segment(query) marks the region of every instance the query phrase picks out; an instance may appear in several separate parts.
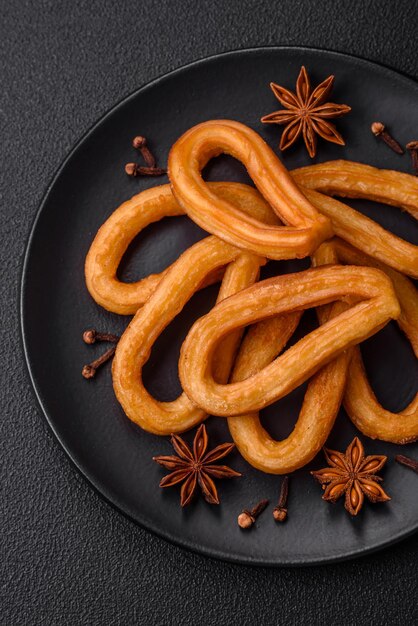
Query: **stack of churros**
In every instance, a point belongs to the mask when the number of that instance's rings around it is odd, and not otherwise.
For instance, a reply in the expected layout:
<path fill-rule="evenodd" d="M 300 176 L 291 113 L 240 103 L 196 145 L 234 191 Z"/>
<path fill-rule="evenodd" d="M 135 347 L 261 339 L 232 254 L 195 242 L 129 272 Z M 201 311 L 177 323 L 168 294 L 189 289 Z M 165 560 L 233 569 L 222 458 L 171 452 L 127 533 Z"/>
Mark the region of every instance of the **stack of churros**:
<path fill-rule="evenodd" d="M 202 422 L 209 414 L 227 419 L 231 434 L 242 456 L 257 469 L 274 474 L 290 473 L 311 461 L 325 443 L 342 402 L 355 426 L 367 436 L 403 444 L 418 439 L 418 396 L 398 415 L 382 408 L 368 381 L 358 345 L 384 327 L 391 319 L 396 320 L 418 356 L 418 292 L 409 277 L 418 278 L 418 247 L 405 241 L 332 196 L 378 200 L 418 216 L 418 180 L 410 175 L 340 160 L 306 167 L 290 172 L 256 132 L 236 121 L 214 120 L 192 127 L 171 147 L 168 163 L 169 184 L 143 191 L 119 207 L 100 228 L 87 255 L 85 270 L 87 288 L 95 301 L 110 312 L 134 316 L 117 345 L 112 371 L 115 394 L 128 418 L 147 431 L 159 435 L 181 433 Z M 195 322 L 183 344 L 178 365 L 183 393 L 173 402 L 160 402 L 150 395 L 142 382 L 142 370 L 158 337 L 198 289 L 220 281 L 218 301 L 210 312 Z M 117 269 L 130 242 L 150 223 L 185 213 L 210 235 L 189 248 L 166 270 L 130 284 L 117 279 Z M 293 431 L 284 441 L 275 441 L 261 425 L 258 412 L 309 380 L 308 388 Z M 233 182 L 206 183 L 200 174 L 209 159 L 224 152 L 242 161 L 257 188 Z M 271 259 L 290 259 L 311 257 L 311 269 L 259 281 L 260 268 Z M 320 325 L 285 351 L 305 309 L 315 307 Z"/>

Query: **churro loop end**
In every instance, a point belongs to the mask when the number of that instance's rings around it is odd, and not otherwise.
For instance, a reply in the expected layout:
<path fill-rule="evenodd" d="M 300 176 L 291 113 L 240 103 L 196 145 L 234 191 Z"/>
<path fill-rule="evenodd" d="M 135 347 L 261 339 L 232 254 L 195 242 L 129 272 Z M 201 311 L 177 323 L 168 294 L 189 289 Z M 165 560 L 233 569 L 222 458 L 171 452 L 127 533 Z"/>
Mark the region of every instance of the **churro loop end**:
<path fill-rule="evenodd" d="M 168 171 L 173 193 L 184 210 L 198 225 L 227 242 L 245 250 L 273 259 L 303 258 L 313 252 L 321 242 L 332 235 L 331 225 L 327 217 L 320 214 L 306 198 L 293 181 L 290 175 L 277 156 L 257 133 L 243 124 L 229 120 L 215 120 L 202 123 L 185 132 L 171 148 L 168 161 Z M 234 203 L 217 197 L 201 176 L 201 171 L 211 158 L 225 152 L 242 162 L 260 193 L 273 209 L 285 226 L 273 226 L 245 214 Z"/>
<path fill-rule="evenodd" d="M 98 231 L 90 248 L 85 263 L 85 275 L 87 288 L 95 301 L 109 311 L 125 315 L 134 314 L 148 299 L 155 290 L 167 270 L 157 274 L 152 274 L 138 281 L 130 283 L 121 281 L 117 275 L 118 268 L 125 252 L 132 240 L 147 226 L 166 217 L 183 215 L 184 211 L 174 198 L 169 185 L 161 185 L 141 192 L 119 206 L 104 223 Z M 247 185 L 233 182 L 209 183 L 209 188 L 216 197 L 235 204 L 240 210 L 267 224 L 277 224 L 278 220 L 269 205 L 255 189 Z M 208 276 L 202 287 L 219 280 L 219 273 L 213 276 Z"/>

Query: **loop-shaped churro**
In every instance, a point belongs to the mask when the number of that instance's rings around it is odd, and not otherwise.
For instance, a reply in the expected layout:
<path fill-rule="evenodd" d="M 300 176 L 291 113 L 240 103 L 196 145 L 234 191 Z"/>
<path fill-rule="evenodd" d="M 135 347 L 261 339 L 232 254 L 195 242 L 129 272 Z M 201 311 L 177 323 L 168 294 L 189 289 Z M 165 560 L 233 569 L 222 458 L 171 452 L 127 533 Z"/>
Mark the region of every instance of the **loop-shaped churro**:
<path fill-rule="evenodd" d="M 179 364 L 180 379 L 184 390 L 190 399 L 209 413 L 221 416 L 238 415 L 259 410 L 285 395 L 301 384 L 344 350 L 364 340 L 381 328 L 392 318 L 396 319 L 401 312 L 390 280 L 382 271 L 373 268 L 330 266 L 264 280 L 217 304 L 212 311 L 195 322 L 182 346 Z M 347 299 L 356 299 L 357 303 L 313 331 L 260 371 L 243 381 L 226 384 L 217 383 L 211 371 L 213 354 L 219 342 L 232 331 L 273 316 Z"/>
<path fill-rule="evenodd" d="M 396 171 L 378 169 L 364 164 L 340 160 L 304 167 L 293 171 L 292 176 L 312 204 L 331 220 L 335 234 L 352 245 L 398 271 L 418 278 L 418 246 L 408 242 L 388 231 L 371 219 L 365 216 L 351 207 L 324 194 L 328 194 L 376 201 L 395 206 L 409 212 L 413 217 L 418 218 L 418 181 L 416 177 Z"/>
<path fill-rule="evenodd" d="M 396 414 L 383 408 L 377 399 L 372 389 L 367 376 L 359 347 L 355 347 L 351 359 L 344 398 L 344 406 L 349 416 L 358 429 L 367 436 L 396 443 L 407 443 L 418 439 L 418 393 L 405 409 Z M 333 246 L 338 260 L 353 265 L 368 265 L 377 267 L 386 273 L 390 278 L 400 305 L 401 313 L 397 322 L 409 340 L 416 356 L 418 356 L 418 293 L 412 282 L 404 276 L 369 257 L 340 240 L 336 239 L 331 242 L 322 245 Z"/>
<path fill-rule="evenodd" d="M 322 241 L 332 235 L 330 221 L 317 211 L 298 188 L 279 159 L 259 135 L 245 125 L 228 120 L 216 120 L 202 123 L 185 132 L 171 148 L 168 161 L 168 172 L 173 192 L 180 205 L 194 221 L 204 229 L 230 243 L 251 252 L 273 259 L 302 258 L 312 253 Z M 216 196 L 201 176 L 201 171 L 209 160 L 221 153 L 227 153 L 243 163 L 257 188 L 286 226 L 272 226 L 245 214 L 234 203 Z"/>
<path fill-rule="evenodd" d="M 222 283 L 219 298 L 225 298 L 243 289 L 257 280 L 260 264 L 264 263 L 264 259 L 244 252 L 212 236 L 199 242 L 184 252 L 170 268 L 161 280 L 152 296 L 136 314 L 119 341 L 112 368 L 114 389 L 116 396 L 128 417 L 145 430 L 160 435 L 184 431 L 205 419 L 206 413 L 192 402 L 184 393 L 172 402 L 161 402 L 152 397 L 145 388 L 142 381 L 142 369 L 149 357 L 153 345 L 163 330 L 181 310 L 211 272 L 228 264 Z M 227 381 L 241 335 L 240 331 L 230 335 L 224 344 L 219 347 L 221 354 L 218 359 L 218 367 L 214 374 L 217 380 Z"/>
<path fill-rule="evenodd" d="M 386 410 L 378 401 L 370 385 L 359 348 L 356 348 L 351 360 L 344 398 L 344 407 L 352 421 L 361 432 L 370 438 L 383 440 L 395 443 L 404 444 L 418 440 L 418 393 L 406 408 L 396 413 Z"/>
<path fill-rule="evenodd" d="M 98 231 L 88 253 L 85 264 L 85 277 L 88 290 L 95 301 L 109 311 L 123 315 L 134 314 L 147 300 L 155 290 L 166 270 L 159 274 L 152 274 L 136 282 L 126 283 L 119 280 L 117 276 L 118 267 L 127 248 L 132 241 L 146 226 L 165 217 L 182 215 L 185 213 L 174 198 L 169 185 L 162 185 L 140 192 L 115 210 Z M 250 186 L 238 183 L 220 182 L 218 183 L 209 183 L 210 190 L 216 197 L 235 204 L 242 211 L 267 224 L 277 224 L 278 220 L 273 211 L 257 191 Z M 215 276 L 208 276 L 202 287 L 219 280 L 219 273 Z"/>
<path fill-rule="evenodd" d="M 322 448 L 331 430 L 341 404 L 346 380 L 348 366 L 351 353 L 349 349 L 320 369 L 309 382 L 301 410 L 293 430 L 288 437 L 281 441 L 275 441 L 262 426 L 258 413 L 251 413 L 228 418 L 228 425 L 235 443 L 241 454 L 251 465 L 264 472 L 275 474 L 290 473 L 309 463 Z M 233 374 L 231 378 L 232 382 L 244 380 L 270 363 L 281 352 L 296 326 L 301 313 L 297 312 L 261 322 L 250 329 L 243 341 L 235 363 Z M 344 305 L 336 302 L 331 309 L 334 317 Z"/>

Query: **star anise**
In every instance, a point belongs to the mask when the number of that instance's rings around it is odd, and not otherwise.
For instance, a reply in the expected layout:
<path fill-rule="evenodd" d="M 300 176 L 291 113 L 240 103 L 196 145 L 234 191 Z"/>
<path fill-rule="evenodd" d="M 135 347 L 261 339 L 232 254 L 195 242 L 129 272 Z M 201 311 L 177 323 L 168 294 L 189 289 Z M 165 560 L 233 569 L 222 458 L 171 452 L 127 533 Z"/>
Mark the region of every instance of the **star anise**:
<path fill-rule="evenodd" d="M 309 156 L 314 157 L 316 153 L 317 135 L 328 141 L 341 145 L 345 145 L 344 140 L 333 124 L 328 120 L 342 116 L 350 111 L 351 107 L 326 101 L 331 92 L 335 77 L 331 75 L 321 83 L 312 91 L 306 68 L 302 65 L 296 84 L 296 94 L 273 82 L 269 84 L 274 94 L 285 109 L 276 111 L 261 118 L 262 123 L 287 124 L 281 137 L 280 148 L 283 151 L 295 143 L 302 133 Z"/>
<path fill-rule="evenodd" d="M 321 483 L 324 490 L 323 499 L 328 501 L 335 502 L 345 493 L 345 508 L 353 516 L 358 514 L 364 502 L 364 494 L 373 503 L 387 501 L 391 499 L 385 492 L 379 484 L 382 478 L 375 475 L 385 464 L 387 457 L 382 455 L 372 455 L 365 457 L 363 445 L 356 436 L 344 453 L 324 448 L 325 457 L 330 467 L 325 468 L 318 471 L 312 471 L 311 474 Z"/>
<path fill-rule="evenodd" d="M 199 485 L 205 500 L 211 504 L 220 504 L 216 486 L 212 478 L 230 478 L 242 476 L 241 474 L 227 466 L 214 464 L 215 462 L 229 454 L 236 445 L 232 443 L 223 443 L 207 453 L 208 438 L 205 426 L 203 423 L 197 431 L 195 436 L 192 450 L 180 436 L 172 434 L 171 439 L 172 445 L 178 456 L 162 456 L 152 457 L 155 461 L 167 469 L 172 470 L 170 474 L 166 475 L 160 482 L 160 487 L 169 487 L 183 482 L 181 489 L 181 506 L 183 507 L 189 504 L 193 498 Z"/>

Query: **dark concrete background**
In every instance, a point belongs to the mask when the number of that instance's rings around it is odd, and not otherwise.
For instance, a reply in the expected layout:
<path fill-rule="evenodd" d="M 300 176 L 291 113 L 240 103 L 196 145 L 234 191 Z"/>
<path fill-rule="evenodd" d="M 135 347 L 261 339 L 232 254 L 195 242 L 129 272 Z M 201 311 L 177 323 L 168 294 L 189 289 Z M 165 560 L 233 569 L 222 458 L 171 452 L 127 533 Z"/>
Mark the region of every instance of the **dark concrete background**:
<path fill-rule="evenodd" d="M 124 96 L 151 79 L 185 63 L 221 51 L 263 45 L 306 45 L 351 53 L 374 60 L 418 78 L 417 32 L 418 18 L 416 2 L 303 0 L 281 2 L 224 0 L 132 1 L 2 1 L 0 8 L 0 208 L 2 215 L 0 328 L 2 349 L 0 440 L 0 624 L 52 624 L 243 625 L 258 624 L 417 624 L 417 571 L 418 535 L 376 555 L 337 565 L 307 569 L 252 569 L 215 561 L 179 549 L 137 527 L 106 504 L 79 475 L 52 436 L 37 405 L 26 372 L 21 348 L 18 314 L 19 281 L 25 244 L 37 207 L 59 162 L 93 122 Z"/>

